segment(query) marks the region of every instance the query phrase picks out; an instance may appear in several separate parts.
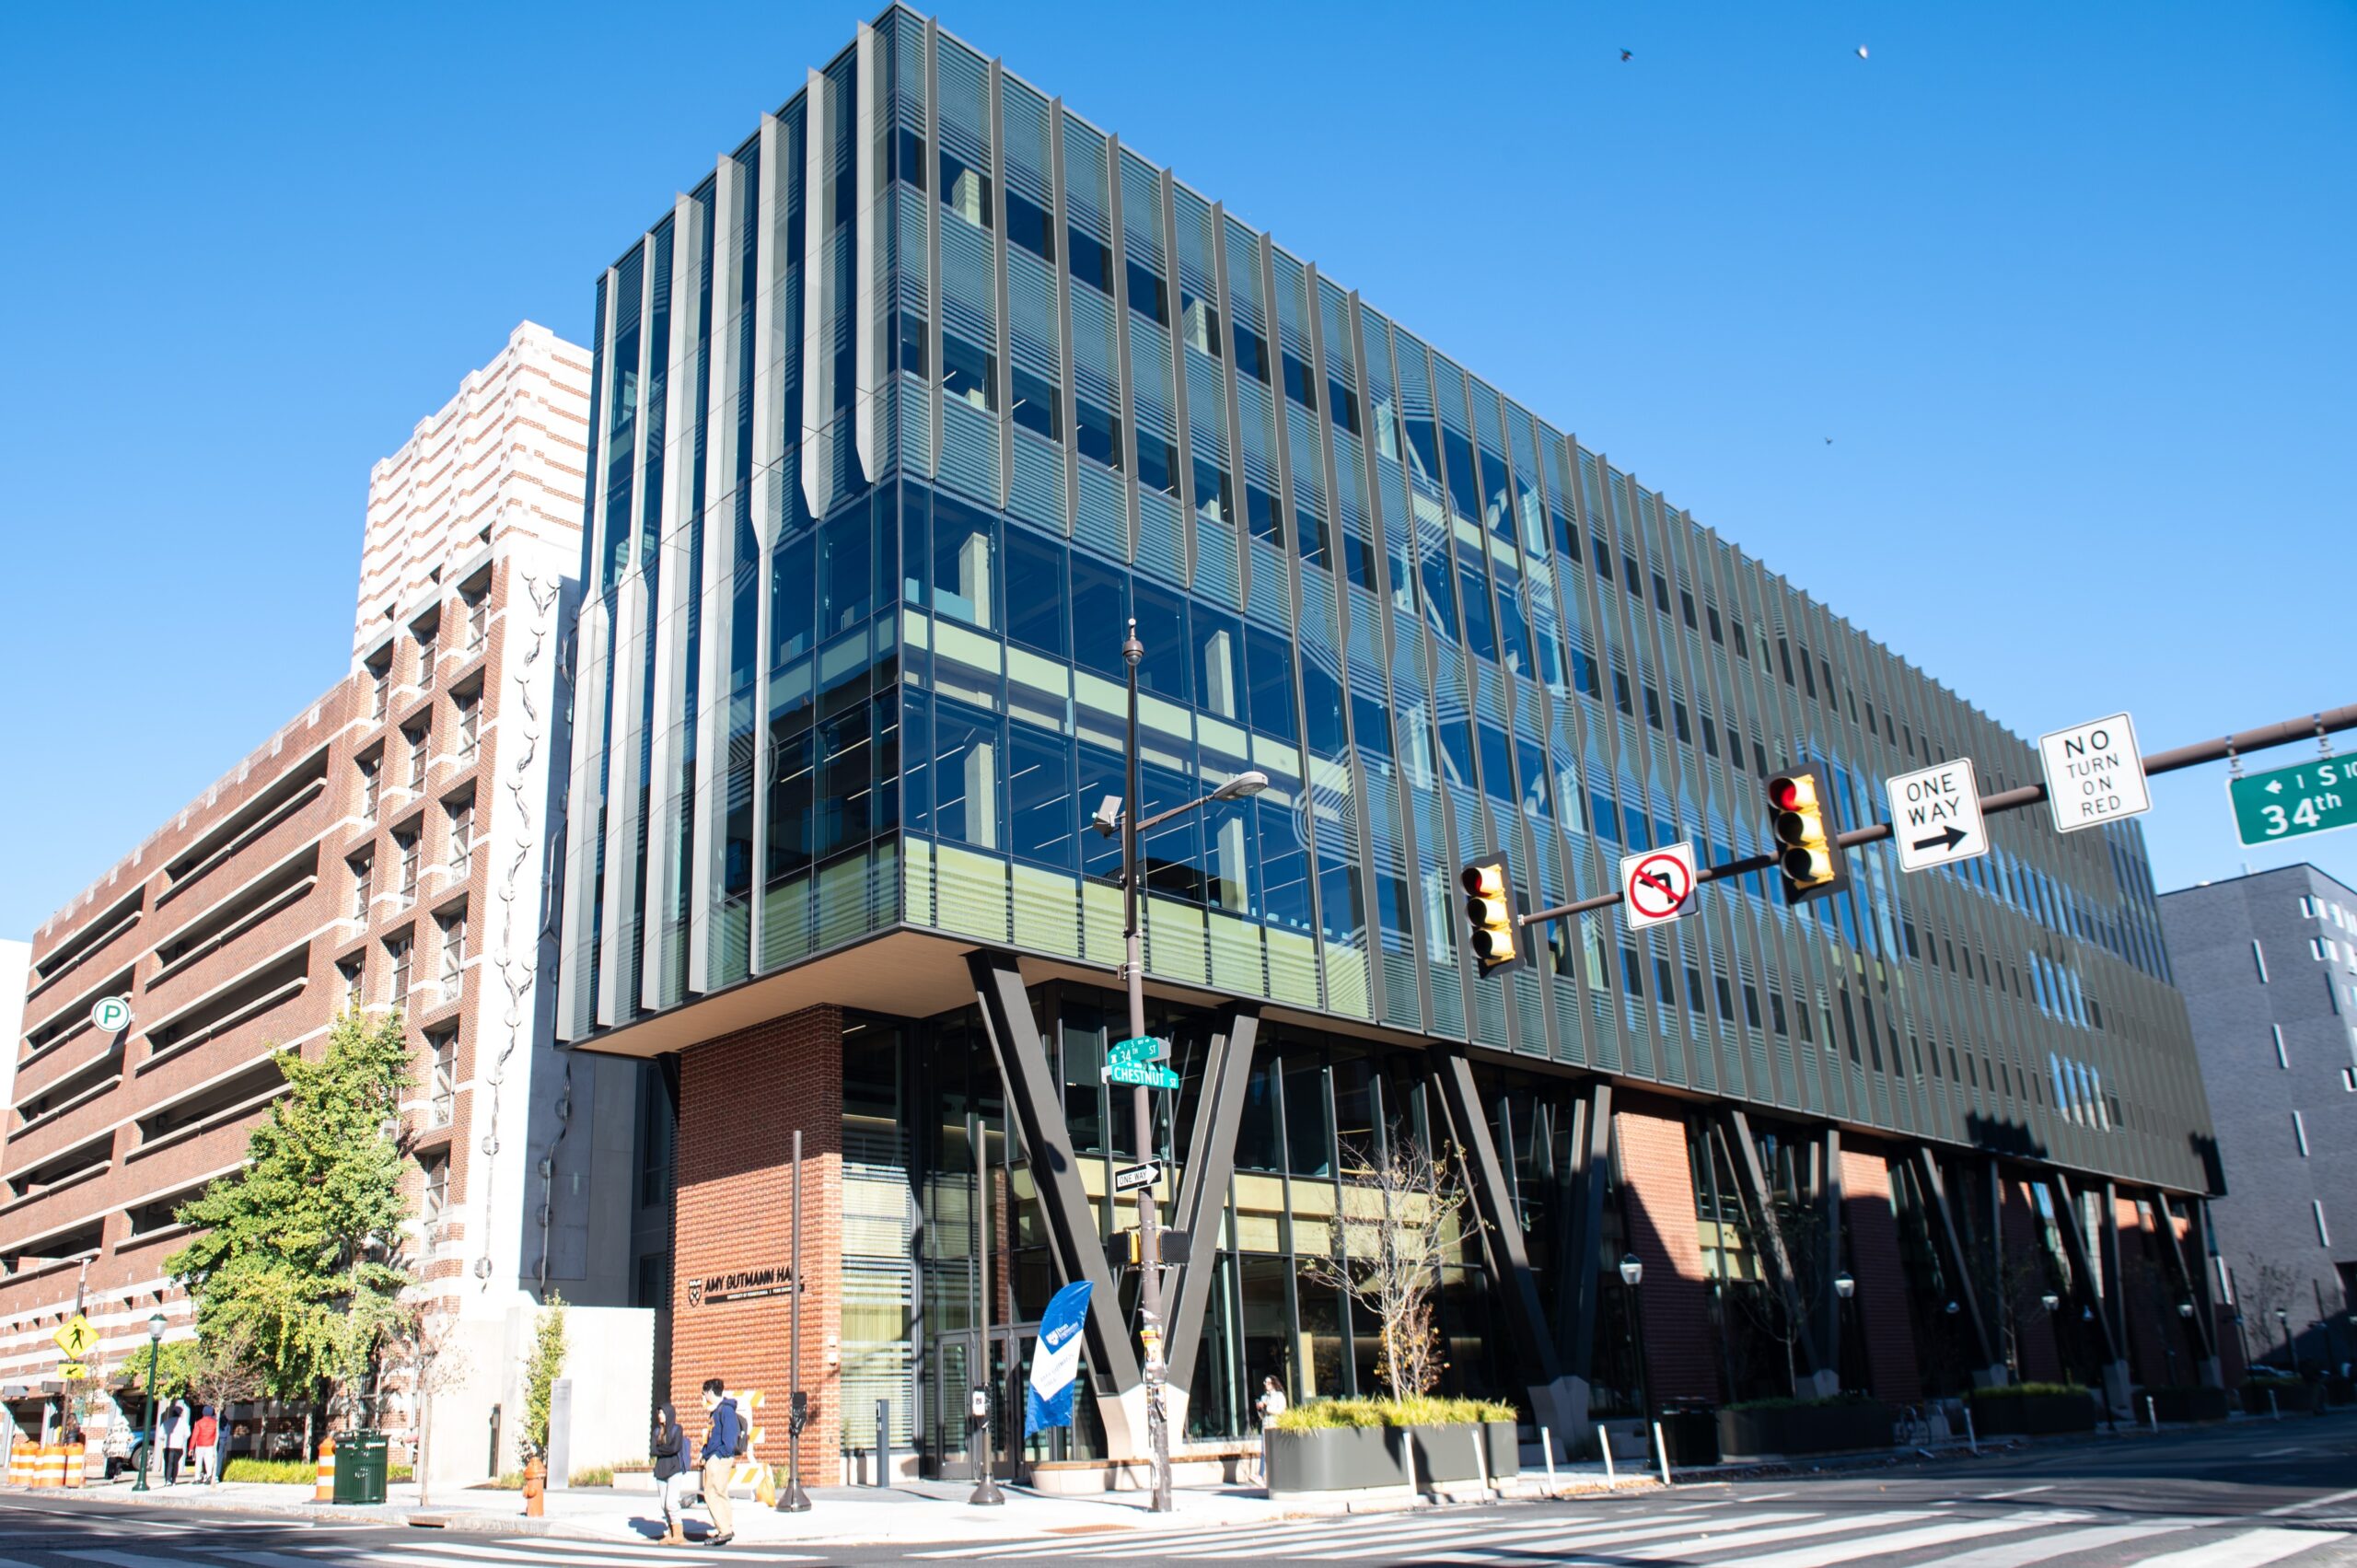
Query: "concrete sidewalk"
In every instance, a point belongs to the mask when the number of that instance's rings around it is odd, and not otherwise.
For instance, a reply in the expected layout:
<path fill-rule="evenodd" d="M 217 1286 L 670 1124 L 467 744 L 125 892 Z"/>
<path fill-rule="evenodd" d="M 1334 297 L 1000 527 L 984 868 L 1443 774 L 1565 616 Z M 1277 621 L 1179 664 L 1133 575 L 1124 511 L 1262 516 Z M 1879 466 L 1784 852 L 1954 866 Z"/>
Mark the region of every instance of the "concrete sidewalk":
<path fill-rule="evenodd" d="M 1173 1514 L 1154 1515 L 1143 1492 L 1079 1497 L 1045 1495 L 1003 1483 L 1004 1506 L 971 1506 L 970 1482 L 907 1481 L 889 1489 L 813 1488 L 809 1512 L 784 1515 L 747 1498 L 736 1499 L 737 1539 L 748 1544 L 958 1544 L 1173 1527 L 1215 1529 L 1348 1511 L 1335 1501 L 1272 1503 L 1259 1488 L 1186 1489 L 1176 1493 Z M 480 1488 L 435 1492 L 430 1507 L 419 1505 L 413 1484 L 394 1484 L 381 1508 L 316 1504 L 307 1485 L 243 1482 L 161 1488 L 136 1494 L 121 1482 L 44 1495 L 80 1499 L 93 1505 L 142 1504 L 166 1508 L 278 1514 L 339 1523 L 407 1524 L 474 1534 L 556 1535 L 592 1540 L 649 1540 L 662 1533 L 659 1504 L 655 1493 L 598 1488 L 563 1489 L 548 1493 L 542 1518 L 526 1518 L 520 1493 Z M 1602 1466 L 1558 1465 L 1558 1492 L 1602 1491 L 1608 1486 Z M 1544 1473 L 1508 1483 L 1507 1496 L 1538 1497 L 1548 1491 Z M 691 1535 L 704 1535 L 708 1511 L 691 1510 Z M 1622 1488 L 1653 1484 L 1624 1470 L 1618 1481 Z M 1403 1507 L 1404 1498 L 1381 1505 Z"/>

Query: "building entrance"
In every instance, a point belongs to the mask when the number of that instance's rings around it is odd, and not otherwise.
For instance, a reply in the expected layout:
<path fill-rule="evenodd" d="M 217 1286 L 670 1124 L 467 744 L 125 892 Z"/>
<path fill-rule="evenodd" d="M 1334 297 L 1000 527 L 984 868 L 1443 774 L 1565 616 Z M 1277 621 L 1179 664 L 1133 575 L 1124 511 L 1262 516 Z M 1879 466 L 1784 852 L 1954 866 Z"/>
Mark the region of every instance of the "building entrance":
<path fill-rule="evenodd" d="M 1038 1325 L 993 1328 L 989 1332 L 988 1362 L 983 1363 L 981 1330 L 966 1330 L 935 1335 L 927 1404 L 931 1425 L 927 1446 L 935 1459 L 936 1473 L 945 1480 L 980 1480 L 980 1449 L 974 1424 L 969 1418 L 972 1393 L 978 1386 L 991 1389 L 991 1446 L 995 1478 L 1013 1479 L 1027 1455 L 1021 1453 L 1025 1381 Z"/>

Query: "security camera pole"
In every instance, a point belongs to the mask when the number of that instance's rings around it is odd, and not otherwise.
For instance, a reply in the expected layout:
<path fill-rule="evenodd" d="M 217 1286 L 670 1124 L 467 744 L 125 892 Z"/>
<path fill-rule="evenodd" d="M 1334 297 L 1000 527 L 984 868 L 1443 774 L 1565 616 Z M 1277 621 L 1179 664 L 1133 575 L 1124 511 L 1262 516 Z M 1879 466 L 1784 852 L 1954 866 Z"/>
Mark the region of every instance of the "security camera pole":
<path fill-rule="evenodd" d="M 1122 647 L 1127 680 L 1127 736 L 1123 800 L 1105 802 L 1093 822 L 1100 832 L 1110 834 L 1117 819 L 1121 838 L 1121 878 L 1124 902 L 1125 965 L 1130 1039 L 1144 1039 L 1146 1033 L 1143 984 L 1141 837 L 1143 830 L 1210 803 L 1242 798 L 1268 787 L 1267 776 L 1256 771 L 1245 772 L 1201 797 L 1141 822 L 1136 807 L 1141 800 L 1138 669 L 1144 651 L 1132 618 Z M 1154 1182 L 1138 1189 L 1141 1339 L 1144 1346 L 1144 1392 L 1153 1469 L 1152 1512 L 1168 1512 L 1173 1506 L 1165 1388 L 1160 1230 Z M 1151 1090 L 1141 1084 L 1133 1088 L 1134 1146 L 1140 1163 L 1155 1158 Z"/>

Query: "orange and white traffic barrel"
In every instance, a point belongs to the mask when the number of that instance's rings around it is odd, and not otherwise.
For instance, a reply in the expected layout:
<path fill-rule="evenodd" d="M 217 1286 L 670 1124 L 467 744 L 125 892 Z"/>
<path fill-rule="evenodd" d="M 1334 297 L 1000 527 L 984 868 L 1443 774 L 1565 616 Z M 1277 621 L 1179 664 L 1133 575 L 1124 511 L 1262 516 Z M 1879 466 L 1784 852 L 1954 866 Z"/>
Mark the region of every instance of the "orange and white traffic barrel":
<path fill-rule="evenodd" d="M 39 1488 L 62 1488 L 64 1483 L 64 1448 L 63 1444 L 44 1444 L 39 1449 L 39 1472 L 34 1484 Z"/>
<path fill-rule="evenodd" d="M 329 1436 L 322 1441 L 318 1457 L 313 1501 L 317 1503 L 332 1503 L 334 1499 L 334 1445 L 332 1437 Z"/>
<path fill-rule="evenodd" d="M 63 1484 L 69 1489 L 79 1489 L 86 1483 L 87 1443 L 78 1441 L 65 1445 L 63 1469 Z"/>

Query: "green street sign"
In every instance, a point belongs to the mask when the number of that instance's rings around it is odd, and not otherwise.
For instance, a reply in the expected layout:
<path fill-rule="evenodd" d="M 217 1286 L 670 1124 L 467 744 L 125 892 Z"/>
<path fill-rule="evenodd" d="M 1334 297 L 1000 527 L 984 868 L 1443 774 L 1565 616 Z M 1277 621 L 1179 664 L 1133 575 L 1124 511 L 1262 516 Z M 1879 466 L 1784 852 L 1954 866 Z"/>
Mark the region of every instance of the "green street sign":
<path fill-rule="evenodd" d="M 1109 1048 L 1109 1060 L 1116 1063 L 1140 1064 L 1166 1061 L 1168 1055 L 1168 1041 L 1155 1037 L 1138 1037 L 1116 1041 Z"/>
<path fill-rule="evenodd" d="M 2321 756 L 2298 764 L 2227 781 L 2240 843 L 2247 846 L 2264 844 L 2357 825 L 2357 760 Z"/>
<path fill-rule="evenodd" d="M 1116 1062 L 1109 1065 L 1105 1071 L 1106 1081 L 1113 1084 L 1176 1090 L 1181 1085 L 1178 1075 L 1167 1068 L 1157 1064 L 1143 1063 L 1135 1063 Z"/>

